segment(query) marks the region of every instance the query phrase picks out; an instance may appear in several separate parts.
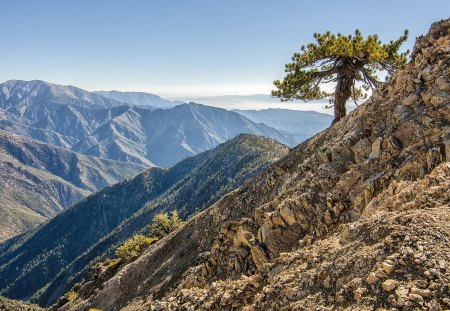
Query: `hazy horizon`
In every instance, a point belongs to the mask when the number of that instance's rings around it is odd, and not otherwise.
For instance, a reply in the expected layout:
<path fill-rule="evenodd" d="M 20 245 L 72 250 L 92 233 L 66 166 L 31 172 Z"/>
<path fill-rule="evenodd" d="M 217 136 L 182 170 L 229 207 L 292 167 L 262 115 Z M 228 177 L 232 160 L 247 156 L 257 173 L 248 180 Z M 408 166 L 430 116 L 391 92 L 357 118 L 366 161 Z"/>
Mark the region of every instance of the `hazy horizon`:
<path fill-rule="evenodd" d="M 308 102 L 304 102 L 299 100 L 283 102 L 278 98 L 273 97 L 269 94 L 230 94 L 207 96 L 173 96 L 166 94 L 160 94 L 142 91 L 128 91 L 112 89 L 113 90 L 86 90 L 92 92 L 107 91 L 128 93 L 127 92 L 156 95 L 164 99 L 186 102 L 193 102 L 224 109 L 231 110 L 251 110 L 276 109 L 283 109 L 303 111 L 313 111 L 333 115 L 333 109 L 327 108 L 328 100 L 317 100 Z M 66 86 L 80 87 L 76 85 L 68 84 L 67 85 L 56 83 L 53 81 L 45 81 L 41 79 L 34 79 L 37 81 L 41 81 L 52 84 Z M 349 102 L 347 106 L 348 111 L 353 110 L 356 106 L 352 103 Z M 6 82 L 11 80 L 1 81 L 0 83 Z M 24 81 L 33 81 L 31 80 L 21 80 Z M 10 79 L 13 80 L 20 80 L 18 79 Z"/>

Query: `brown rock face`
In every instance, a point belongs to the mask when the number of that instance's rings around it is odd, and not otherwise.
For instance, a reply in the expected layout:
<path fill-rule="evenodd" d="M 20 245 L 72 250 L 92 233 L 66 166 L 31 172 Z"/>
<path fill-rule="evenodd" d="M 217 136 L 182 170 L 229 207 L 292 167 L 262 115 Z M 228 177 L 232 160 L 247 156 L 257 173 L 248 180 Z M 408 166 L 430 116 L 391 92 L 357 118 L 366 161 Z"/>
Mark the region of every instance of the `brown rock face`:
<path fill-rule="evenodd" d="M 0 296 L 0 310 L 7 310 L 7 311 L 11 310 L 30 311 L 42 311 L 45 309 L 43 309 L 38 306 L 26 303 L 22 301 L 13 300 L 5 298 Z"/>
<path fill-rule="evenodd" d="M 263 173 L 188 222 L 186 226 L 159 242 L 139 259 L 122 270 L 91 297 L 75 306 L 75 310 L 95 307 L 105 310 L 142 310 L 317 310 L 345 309 L 364 310 L 401 308 L 405 310 L 425 309 L 438 310 L 450 308 L 450 163 L 450 94 L 447 87 L 450 82 L 450 20 L 434 23 L 428 35 L 417 39 L 411 63 L 390 82 L 377 90 L 367 102 L 330 128 L 292 150 L 290 154 Z"/>

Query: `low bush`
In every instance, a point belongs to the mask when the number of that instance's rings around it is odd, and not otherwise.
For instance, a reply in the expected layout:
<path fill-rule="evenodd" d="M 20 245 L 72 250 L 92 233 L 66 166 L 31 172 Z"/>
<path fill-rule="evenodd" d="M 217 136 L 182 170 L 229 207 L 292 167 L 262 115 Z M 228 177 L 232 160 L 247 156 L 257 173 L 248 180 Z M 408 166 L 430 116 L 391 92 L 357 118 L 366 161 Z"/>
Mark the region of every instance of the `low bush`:
<path fill-rule="evenodd" d="M 143 249 L 152 244 L 158 240 L 158 238 L 152 237 L 148 237 L 141 234 L 137 234 L 132 237 L 126 240 L 122 245 L 117 248 L 116 253 L 119 259 L 123 260 L 123 261 L 127 262 L 136 257 L 141 253 Z M 119 262 L 113 263 L 118 264 Z"/>

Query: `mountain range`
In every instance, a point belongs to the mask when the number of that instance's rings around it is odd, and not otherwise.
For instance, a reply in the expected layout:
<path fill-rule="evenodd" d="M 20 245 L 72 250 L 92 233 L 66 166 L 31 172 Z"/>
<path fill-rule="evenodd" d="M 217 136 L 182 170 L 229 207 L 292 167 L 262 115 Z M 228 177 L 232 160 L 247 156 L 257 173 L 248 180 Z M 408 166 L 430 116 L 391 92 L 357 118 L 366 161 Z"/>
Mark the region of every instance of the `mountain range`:
<path fill-rule="evenodd" d="M 61 86 L 39 81 L 23 81 L 11 80 L 0 85 L 0 129 L 24 135 L 80 153 L 107 159 L 136 163 L 148 166 L 169 167 L 184 158 L 212 148 L 241 133 L 251 133 L 274 139 L 291 146 L 298 142 L 293 135 L 281 132 L 264 124 L 258 124 L 234 112 L 193 103 L 183 104 L 167 109 L 156 109 L 145 105 L 135 106 L 70 86 Z"/>
<path fill-rule="evenodd" d="M 230 95 L 208 96 L 181 96 L 177 98 L 186 102 L 194 102 L 212 106 L 224 108 L 230 110 L 242 109 L 253 110 L 277 109 L 301 111 L 312 111 L 324 114 L 331 114 L 333 111 L 328 108 L 329 104 L 328 100 L 314 100 L 306 102 L 300 100 L 284 101 L 280 101 L 280 98 L 271 96 L 270 94 L 252 94 L 250 95 Z M 352 102 L 347 102 L 347 111 L 353 110 L 357 106 Z"/>
<path fill-rule="evenodd" d="M 256 136 L 243 134 L 211 150 L 186 159 L 168 169 L 151 168 L 135 177 L 106 188 L 86 198 L 58 215 L 41 227 L 11 239 L 0 245 L 0 294 L 15 298 L 26 299 L 30 297 L 44 305 L 49 305 L 67 291 L 74 282 L 80 280 L 92 263 L 108 254 L 111 248 L 150 224 L 153 216 L 157 213 L 174 210 L 178 210 L 184 219 L 203 210 L 218 200 L 225 194 L 238 187 L 251 177 L 260 173 L 266 167 L 288 153 L 288 147 L 271 140 Z"/>

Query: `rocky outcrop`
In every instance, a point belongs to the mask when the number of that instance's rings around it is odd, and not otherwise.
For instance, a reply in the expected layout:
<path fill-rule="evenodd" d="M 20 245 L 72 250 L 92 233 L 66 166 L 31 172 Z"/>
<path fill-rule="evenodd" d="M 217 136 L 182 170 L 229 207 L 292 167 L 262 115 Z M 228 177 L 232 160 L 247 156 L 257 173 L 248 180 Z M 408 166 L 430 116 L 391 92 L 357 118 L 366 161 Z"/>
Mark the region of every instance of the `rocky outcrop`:
<path fill-rule="evenodd" d="M 418 39 L 410 63 L 391 81 L 378 89 L 368 101 L 332 127 L 299 146 L 266 171 L 189 221 L 184 227 L 151 247 L 142 257 L 122 270 L 91 297 L 74 306 L 73 310 L 82 310 L 90 306 L 108 310 L 233 310 L 330 310 L 415 309 L 438 310 L 450 308 L 450 229 L 448 225 L 450 210 L 450 166 L 449 162 L 450 106 L 450 19 L 433 25 L 428 35 Z"/>
<path fill-rule="evenodd" d="M 217 279 L 193 287 L 188 278 L 172 293 L 160 301 L 151 301 L 150 305 L 156 309 L 169 310 L 227 309 L 242 308 L 249 310 L 312 310 L 319 306 L 324 306 L 331 310 L 333 306 L 351 310 L 370 310 L 378 308 L 392 308 L 437 310 L 448 307 L 449 299 L 449 239 L 450 201 L 450 163 L 443 163 L 424 179 L 392 185 L 377 197 L 378 210 L 375 214 L 361 217 L 358 221 L 342 225 L 332 233 L 310 245 L 305 239 L 299 241 L 302 246 L 280 255 L 262 266 L 255 272 Z M 143 306 L 136 302 L 126 310 L 140 310 Z"/>
<path fill-rule="evenodd" d="M 28 304 L 24 302 L 15 300 L 11 300 L 0 296 L 0 310 L 7 310 L 7 311 L 11 310 L 30 311 L 38 311 L 45 310 L 38 306 L 30 304 Z"/>

